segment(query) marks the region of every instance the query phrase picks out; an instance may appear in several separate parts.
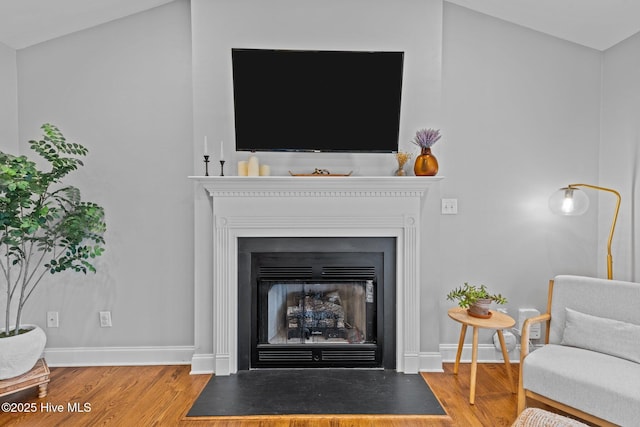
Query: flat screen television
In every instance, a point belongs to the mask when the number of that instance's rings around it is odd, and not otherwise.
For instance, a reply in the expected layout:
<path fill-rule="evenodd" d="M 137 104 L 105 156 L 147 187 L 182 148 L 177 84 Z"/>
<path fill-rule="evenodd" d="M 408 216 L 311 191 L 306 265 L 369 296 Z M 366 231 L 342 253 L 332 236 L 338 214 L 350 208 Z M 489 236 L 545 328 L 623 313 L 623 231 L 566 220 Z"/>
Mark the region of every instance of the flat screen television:
<path fill-rule="evenodd" d="M 236 150 L 243 151 L 371 152 L 389 153 L 398 150 L 398 141 L 403 73 L 403 52 L 281 50 L 265 49 L 232 49 L 233 82 Z"/>

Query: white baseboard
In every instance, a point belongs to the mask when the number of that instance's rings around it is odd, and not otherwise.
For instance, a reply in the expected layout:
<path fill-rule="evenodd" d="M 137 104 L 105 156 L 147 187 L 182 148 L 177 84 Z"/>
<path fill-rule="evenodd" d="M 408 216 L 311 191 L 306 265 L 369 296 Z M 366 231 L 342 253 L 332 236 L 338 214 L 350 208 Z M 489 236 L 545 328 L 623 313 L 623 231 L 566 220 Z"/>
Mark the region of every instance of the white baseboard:
<path fill-rule="evenodd" d="M 191 361 L 191 366 L 192 368 L 190 373 L 191 375 L 202 374 L 213 374 L 215 369 L 215 358 L 214 354 L 193 354 Z"/>
<path fill-rule="evenodd" d="M 216 364 L 214 354 L 194 354 L 194 346 L 150 346 L 148 347 L 87 347 L 65 348 L 45 348 L 44 353 L 48 365 L 52 367 L 109 366 L 173 365 L 191 365 L 191 374 L 212 374 Z M 423 372 L 443 372 L 442 363 L 454 363 L 458 344 L 441 344 L 438 352 L 421 352 L 418 356 L 418 371 Z M 490 344 L 478 344 L 478 363 L 502 363 L 503 359 L 500 351 Z M 466 363 L 471 362 L 471 344 L 465 344 L 462 351 L 461 362 Z M 510 363 L 518 363 L 520 356 L 520 345 L 509 353 Z"/>
<path fill-rule="evenodd" d="M 421 352 L 419 355 L 419 372 L 443 372 L 442 364 L 443 360 L 442 358 L 442 354 L 438 352 Z"/>
<path fill-rule="evenodd" d="M 503 363 L 504 359 L 503 359 L 501 351 L 496 349 L 494 345 L 490 344 L 478 344 L 478 354 L 477 358 L 479 363 Z M 458 344 L 440 344 L 439 349 L 442 356 L 442 362 L 451 363 L 455 362 Z M 464 344 L 460 362 L 470 363 L 472 358 L 472 344 Z M 516 348 L 508 353 L 510 363 L 519 363 L 520 355 L 520 348 L 519 344 Z"/>
<path fill-rule="evenodd" d="M 48 365 L 52 367 L 110 366 L 169 365 L 190 365 L 194 350 L 194 346 L 150 346 L 148 347 L 87 347 L 65 348 L 45 348 L 44 355 Z"/>

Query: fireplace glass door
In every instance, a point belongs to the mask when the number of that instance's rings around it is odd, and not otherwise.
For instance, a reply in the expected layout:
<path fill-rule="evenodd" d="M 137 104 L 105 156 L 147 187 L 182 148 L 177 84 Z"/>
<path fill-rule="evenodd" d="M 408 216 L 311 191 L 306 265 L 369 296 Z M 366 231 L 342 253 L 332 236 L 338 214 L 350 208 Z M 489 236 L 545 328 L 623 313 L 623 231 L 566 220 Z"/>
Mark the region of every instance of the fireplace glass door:
<path fill-rule="evenodd" d="M 258 299 L 257 352 L 254 358 L 254 366 L 276 366 L 286 361 L 288 366 L 332 366 L 346 363 L 355 366 L 368 366 L 379 363 L 376 329 L 376 297 L 375 280 L 304 281 L 270 280 L 260 280 L 258 288 Z"/>
<path fill-rule="evenodd" d="M 372 320 L 374 308 L 374 286 L 372 280 L 360 281 L 320 283 L 299 283 L 271 282 L 263 283 L 261 287 L 266 294 L 266 303 L 262 310 L 263 319 L 260 343 L 273 344 L 356 344 L 371 343 L 376 336 L 372 334 L 374 325 L 368 323 L 367 319 Z"/>

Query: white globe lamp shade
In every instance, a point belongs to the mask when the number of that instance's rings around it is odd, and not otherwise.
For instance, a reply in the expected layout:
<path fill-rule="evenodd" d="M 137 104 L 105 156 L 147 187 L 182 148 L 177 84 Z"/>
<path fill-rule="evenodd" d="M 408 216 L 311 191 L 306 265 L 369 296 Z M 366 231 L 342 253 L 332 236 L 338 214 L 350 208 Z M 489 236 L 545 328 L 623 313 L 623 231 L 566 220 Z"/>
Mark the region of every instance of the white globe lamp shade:
<path fill-rule="evenodd" d="M 564 187 L 555 192 L 549 199 L 549 208 L 555 214 L 572 216 L 575 215 L 582 215 L 588 210 L 589 204 L 589 198 L 584 192 L 577 188 L 573 187 Z"/>

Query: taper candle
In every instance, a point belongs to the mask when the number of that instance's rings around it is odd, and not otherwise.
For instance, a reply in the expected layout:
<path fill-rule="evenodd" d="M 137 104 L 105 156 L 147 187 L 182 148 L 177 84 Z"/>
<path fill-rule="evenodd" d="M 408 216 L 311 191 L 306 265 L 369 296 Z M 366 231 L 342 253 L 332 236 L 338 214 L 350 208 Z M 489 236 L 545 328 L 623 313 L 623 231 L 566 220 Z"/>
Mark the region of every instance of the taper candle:
<path fill-rule="evenodd" d="M 208 145 L 207 136 L 204 136 L 204 155 L 208 155 Z"/>
<path fill-rule="evenodd" d="M 224 160 L 224 147 L 223 142 L 221 139 L 220 148 L 220 160 Z"/>

